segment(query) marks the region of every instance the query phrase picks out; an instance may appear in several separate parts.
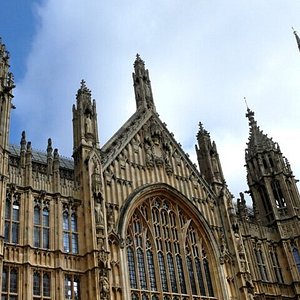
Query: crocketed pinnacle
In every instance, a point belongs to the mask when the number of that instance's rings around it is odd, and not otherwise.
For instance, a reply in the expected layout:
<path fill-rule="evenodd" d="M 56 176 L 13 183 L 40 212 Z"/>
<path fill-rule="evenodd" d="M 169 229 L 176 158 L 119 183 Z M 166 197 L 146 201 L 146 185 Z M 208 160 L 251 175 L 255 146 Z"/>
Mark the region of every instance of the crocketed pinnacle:
<path fill-rule="evenodd" d="M 200 121 L 199 124 L 199 130 L 197 134 L 197 138 L 200 138 L 204 136 L 208 136 L 209 137 L 210 135 L 208 131 L 204 129 L 203 125 Z"/>
<path fill-rule="evenodd" d="M 256 155 L 257 153 L 266 151 L 275 150 L 279 150 L 279 145 L 275 142 L 265 134 L 263 132 L 257 124 L 257 123 L 254 118 L 254 112 L 252 111 L 248 108 L 247 110 L 246 117 L 248 118 L 249 122 L 249 137 L 247 145 L 246 154 L 246 159 L 249 159 Z"/>
<path fill-rule="evenodd" d="M 77 93 L 77 96 L 84 94 L 90 96 L 91 96 L 91 91 L 87 88 L 85 80 L 81 80 L 81 84 L 80 82 L 81 85 Z"/>
<path fill-rule="evenodd" d="M 141 58 L 139 54 L 137 54 L 136 57 L 134 64 L 134 66 L 135 72 L 137 76 L 143 76 L 145 72 L 145 63 Z"/>

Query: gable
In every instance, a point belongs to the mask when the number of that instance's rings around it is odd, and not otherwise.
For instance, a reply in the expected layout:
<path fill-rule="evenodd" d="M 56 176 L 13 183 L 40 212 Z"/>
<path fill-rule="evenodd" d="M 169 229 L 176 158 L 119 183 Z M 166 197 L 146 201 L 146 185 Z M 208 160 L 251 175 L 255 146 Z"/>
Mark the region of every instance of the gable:
<path fill-rule="evenodd" d="M 104 181 L 109 185 L 115 182 L 129 187 L 130 192 L 134 189 L 144 184 L 148 184 L 160 182 L 169 184 L 186 195 L 199 201 L 205 201 L 216 198 L 210 187 L 201 175 L 196 166 L 188 157 L 174 137 L 168 130 L 157 114 L 151 110 L 138 111 L 138 110 L 104 146 L 101 150 L 104 176 Z M 199 190 L 199 193 L 192 193 L 191 190 Z M 125 196 L 119 203 L 125 201 Z"/>

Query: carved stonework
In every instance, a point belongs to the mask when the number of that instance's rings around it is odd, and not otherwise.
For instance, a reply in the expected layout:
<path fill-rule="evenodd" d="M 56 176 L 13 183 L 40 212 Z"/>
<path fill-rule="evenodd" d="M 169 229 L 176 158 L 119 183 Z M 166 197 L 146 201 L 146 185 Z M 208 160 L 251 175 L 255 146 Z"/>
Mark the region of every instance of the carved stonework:
<path fill-rule="evenodd" d="M 171 146 L 161 128 L 156 121 L 152 119 L 150 125 L 145 125 L 144 130 L 144 139 L 145 161 L 147 168 L 152 168 L 155 166 L 160 167 L 164 166 L 167 174 L 170 175 L 173 171 L 171 160 L 172 150 Z"/>
<path fill-rule="evenodd" d="M 109 282 L 107 277 L 101 276 L 100 279 L 100 299 L 105 300 L 111 299 L 110 298 L 110 289 Z"/>
<path fill-rule="evenodd" d="M 95 217 L 96 225 L 99 226 L 103 226 L 104 224 L 103 204 L 103 200 L 102 193 L 99 192 L 98 194 L 94 194 L 95 208 Z"/>
<path fill-rule="evenodd" d="M 112 204 L 114 203 L 110 203 L 106 205 L 106 214 L 107 220 L 106 218 L 107 224 L 107 231 L 110 232 L 114 230 L 115 226 L 115 214 L 114 210 L 117 209 L 118 209 L 118 205 Z"/>

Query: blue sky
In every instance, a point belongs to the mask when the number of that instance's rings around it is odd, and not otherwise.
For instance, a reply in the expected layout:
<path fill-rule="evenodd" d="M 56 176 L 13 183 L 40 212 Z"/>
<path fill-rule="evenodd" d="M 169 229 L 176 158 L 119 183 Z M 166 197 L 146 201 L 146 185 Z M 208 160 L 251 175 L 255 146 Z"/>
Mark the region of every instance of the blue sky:
<path fill-rule="evenodd" d="M 300 31 L 300 2 L 296 0 L 239 0 L 216 1 L 198 0 L 146 0 L 142 1 L 126 0 L 101 1 L 97 0 L 50 0 L 22 1 L 10 0 L 1 5 L 0 34 L 11 55 L 11 68 L 14 73 L 16 85 L 14 103 L 17 109 L 12 112 L 11 133 L 11 143 L 19 143 L 22 130 L 26 130 L 27 138 L 36 149 L 46 149 L 48 136 L 53 139 L 53 146 L 58 148 L 61 154 L 70 157 L 72 153 L 72 105 L 81 79 L 85 79 L 97 103 L 99 132 L 102 145 L 120 127 L 135 110 L 135 104 L 131 74 L 136 53 L 140 53 L 150 73 L 155 103 L 161 118 L 190 155 L 195 162 L 194 146 L 200 120 L 217 144 L 227 182 L 234 195 L 247 189 L 244 165 L 244 151 L 248 137 L 248 123 L 245 117 L 246 106 L 242 98 L 246 97 L 249 107 L 255 111 L 258 123 L 267 134 L 280 144 L 282 151 L 290 161 L 296 177 L 300 176 L 299 138 L 300 102 L 300 56 L 291 27 L 293 26 Z"/>

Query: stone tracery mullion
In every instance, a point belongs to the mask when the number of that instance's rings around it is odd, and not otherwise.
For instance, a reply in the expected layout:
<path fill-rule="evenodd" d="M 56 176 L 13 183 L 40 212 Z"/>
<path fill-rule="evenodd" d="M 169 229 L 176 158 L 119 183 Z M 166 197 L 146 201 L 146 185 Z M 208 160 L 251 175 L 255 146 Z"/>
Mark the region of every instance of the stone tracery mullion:
<path fill-rule="evenodd" d="M 205 291 L 209 290 L 207 284 L 207 275 L 204 269 L 202 253 L 202 239 L 197 232 L 191 219 L 186 218 L 185 214 L 179 207 L 163 197 L 156 196 L 149 198 L 136 208 L 134 214 L 131 218 L 127 232 L 128 236 L 132 238 L 134 257 L 138 283 L 137 288 L 139 291 L 133 292 L 132 296 L 137 294 L 140 297 L 155 297 L 160 294 L 164 299 L 172 295 L 176 298 L 181 295 L 178 299 L 184 299 L 192 295 L 213 296 Z M 144 268 L 147 270 L 144 279 L 139 276 L 139 265 L 143 259 Z M 152 264 L 159 266 L 159 270 L 151 269 Z M 188 263 L 187 256 L 189 255 L 190 263 Z M 194 262 L 198 258 L 198 265 Z M 162 291 L 158 294 L 157 288 Z M 193 273 L 193 279 L 189 276 Z M 146 281 L 147 285 L 142 281 Z"/>

